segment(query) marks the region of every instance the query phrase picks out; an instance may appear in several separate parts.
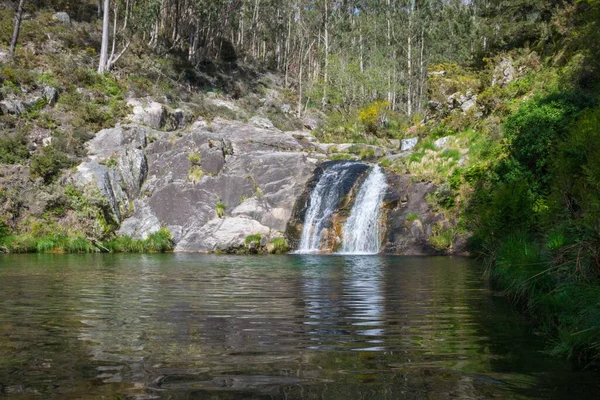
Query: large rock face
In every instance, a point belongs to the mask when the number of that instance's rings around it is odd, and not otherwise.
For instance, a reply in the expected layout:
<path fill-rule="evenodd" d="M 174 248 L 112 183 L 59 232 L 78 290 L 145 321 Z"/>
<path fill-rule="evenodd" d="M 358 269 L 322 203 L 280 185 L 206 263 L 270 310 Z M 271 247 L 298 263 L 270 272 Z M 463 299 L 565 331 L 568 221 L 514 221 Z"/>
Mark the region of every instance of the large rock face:
<path fill-rule="evenodd" d="M 430 208 L 425 196 L 436 191 L 435 185 L 423 182 L 411 182 L 411 177 L 407 175 L 388 174 L 386 178 L 388 185 L 388 190 L 384 199 L 386 231 L 382 251 L 387 254 L 419 255 L 440 254 L 447 252 L 462 252 L 460 248 L 450 248 L 444 251 L 435 248 L 430 241 L 435 229 L 447 223 L 443 214 L 436 212 Z"/>
<path fill-rule="evenodd" d="M 251 235 L 261 235 L 260 246 L 267 246 L 273 239 L 285 237 L 292 248 L 296 246 L 310 194 L 324 170 L 337 161 L 326 162 L 328 147 L 321 144 L 307 131 L 286 133 L 273 128 L 262 128 L 253 124 L 216 119 L 210 123 L 200 119 L 187 128 L 169 132 L 150 127 L 147 121 L 119 126 L 101 131 L 88 144 L 88 157 L 69 178 L 74 184 L 91 195 L 101 195 L 106 201 L 105 220 L 119 227 L 118 233 L 143 238 L 165 226 L 172 233 L 176 252 L 236 252 L 247 248 L 246 238 Z M 424 197 L 436 189 L 432 184 L 411 182 L 410 177 L 387 173 L 389 186 L 385 200 L 386 231 L 382 249 L 389 254 L 427 254 L 438 253 L 429 240 L 437 226 L 446 224 L 443 215 L 432 211 Z M 368 168 L 367 163 L 353 163 L 354 170 L 343 189 L 347 199 L 342 202 L 329 231 L 332 243 L 336 243 L 335 236 L 346 217 L 348 207 Z"/>
<path fill-rule="evenodd" d="M 141 239 L 165 225 L 173 234 L 177 252 L 231 251 L 244 246 L 246 235 L 259 234 L 267 242 L 282 235 L 296 199 L 302 192 L 318 162 L 325 157 L 309 141 L 296 139 L 297 134 L 284 133 L 275 129 L 264 129 L 251 125 L 217 119 L 210 124 L 200 119 L 186 130 L 169 133 L 134 124 L 101 131 L 88 145 L 88 160 L 80 165 L 75 179 L 80 187 L 96 186 L 111 205 L 114 219 L 120 222 L 120 232 Z M 217 213 L 217 203 L 224 207 L 223 216 Z"/>

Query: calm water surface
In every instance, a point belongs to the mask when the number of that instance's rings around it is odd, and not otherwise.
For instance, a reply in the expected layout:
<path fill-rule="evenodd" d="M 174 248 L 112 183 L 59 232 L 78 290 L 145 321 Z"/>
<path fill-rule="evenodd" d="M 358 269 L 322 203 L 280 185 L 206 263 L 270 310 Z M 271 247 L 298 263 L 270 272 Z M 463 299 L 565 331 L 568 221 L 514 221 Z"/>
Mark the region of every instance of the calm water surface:
<path fill-rule="evenodd" d="M 567 364 L 544 356 L 540 341 L 529 325 L 501 298 L 493 296 L 481 278 L 481 272 L 469 259 L 388 257 L 294 256 L 247 257 L 192 255 L 13 255 L 0 257 L 0 397 L 20 399 L 128 399 L 421 399 L 600 398 L 600 377 L 597 372 L 571 372 Z"/>

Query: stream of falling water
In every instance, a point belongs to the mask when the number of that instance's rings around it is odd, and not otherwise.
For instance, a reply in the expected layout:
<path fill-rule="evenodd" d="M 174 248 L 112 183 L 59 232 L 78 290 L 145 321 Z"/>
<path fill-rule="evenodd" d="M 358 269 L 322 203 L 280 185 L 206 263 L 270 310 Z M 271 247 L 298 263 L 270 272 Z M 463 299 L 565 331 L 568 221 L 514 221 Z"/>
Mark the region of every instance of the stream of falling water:
<path fill-rule="evenodd" d="M 323 230 L 338 206 L 341 198 L 343 194 L 341 188 L 345 178 L 350 172 L 351 162 L 337 164 L 331 167 L 324 172 L 310 196 L 309 205 L 305 218 L 303 231 L 301 237 L 299 247 L 296 253 L 314 253 L 320 251 L 321 236 Z"/>
<path fill-rule="evenodd" d="M 363 183 L 358 193 L 349 217 L 343 227 L 343 245 L 341 253 L 346 254 L 375 254 L 379 253 L 381 240 L 379 227 L 380 223 L 379 218 L 383 200 L 387 186 L 385 178 L 380 166 L 375 165 L 370 172 L 367 178 Z"/>

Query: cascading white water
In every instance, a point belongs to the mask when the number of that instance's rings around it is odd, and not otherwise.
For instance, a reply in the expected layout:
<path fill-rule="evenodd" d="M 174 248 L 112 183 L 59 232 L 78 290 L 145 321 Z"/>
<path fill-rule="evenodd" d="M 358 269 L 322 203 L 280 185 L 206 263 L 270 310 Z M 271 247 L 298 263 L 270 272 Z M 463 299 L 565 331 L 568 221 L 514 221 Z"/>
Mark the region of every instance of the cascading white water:
<path fill-rule="evenodd" d="M 311 194 L 309 202 L 309 206 L 305 216 L 304 225 L 297 253 L 312 253 L 320 251 L 320 246 L 322 231 L 325 226 L 336 209 L 340 200 L 341 185 L 346 177 L 351 171 L 349 167 L 353 163 L 339 163 L 325 170 Z"/>
<path fill-rule="evenodd" d="M 359 191 L 349 217 L 343 227 L 343 245 L 341 253 L 350 254 L 375 254 L 379 252 L 380 246 L 379 218 L 381 208 L 387 185 L 384 174 L 379 166 L 375 165 L 362 185 Z"/>

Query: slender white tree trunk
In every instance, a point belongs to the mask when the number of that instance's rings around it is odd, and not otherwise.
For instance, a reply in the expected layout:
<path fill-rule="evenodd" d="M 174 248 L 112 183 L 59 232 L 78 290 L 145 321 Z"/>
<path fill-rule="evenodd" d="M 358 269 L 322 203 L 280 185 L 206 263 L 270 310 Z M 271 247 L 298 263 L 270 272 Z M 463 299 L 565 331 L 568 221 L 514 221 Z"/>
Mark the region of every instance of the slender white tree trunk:
<path fill-rule="evenodd" d="M 325 0 L 325 13 L 324 36 L 325 58 L 324 67 L 324 71 L 323 80 L 324 78 L 323 93 L 321 103 L 321 107 L 324 112 L 327 102 L 328 77 L 329 67 L 329 50 L 330 46 L 329 39 L 329 19 L 328 4 L 328 0 Z"/>
<path fill-rule="evenodd" d="M 102 37 L 100 58 L 98 70 L 98 73 L 103 73 L 106 71 L 108 63 L 109 27 L 109 18 L 110 4 L 110 0 L 104 0 L 103 17 L 103 30 Z"/>
<path fill-rule="evenodd" d="M 409 22 L 407 40 L 407 114 L 409 117 L 412 116 L 412 99 L 413 95 L 412 90 L 412 78 L 413 74 L 412 69 L 412 8 L 409 15 Z"/>

